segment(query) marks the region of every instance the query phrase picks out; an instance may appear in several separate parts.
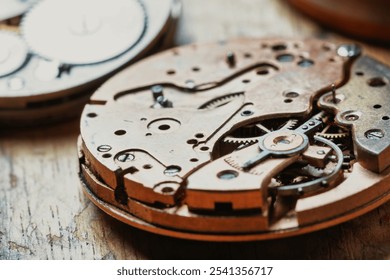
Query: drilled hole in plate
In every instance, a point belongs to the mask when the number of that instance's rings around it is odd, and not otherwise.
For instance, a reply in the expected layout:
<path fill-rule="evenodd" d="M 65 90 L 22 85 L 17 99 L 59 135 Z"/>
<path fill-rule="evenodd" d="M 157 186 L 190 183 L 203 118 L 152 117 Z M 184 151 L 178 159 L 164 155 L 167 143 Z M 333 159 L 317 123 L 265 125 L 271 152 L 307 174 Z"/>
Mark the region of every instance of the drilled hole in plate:
<path fill-rule="evenodd" d="M 188 141 L 187 139 L 187 144 L 194 145 L 198 143 L 199 142 L 195 139 L 189 139 Z"/>
<path fill-rule="evenodd" d="M 204 136 L 204 134 L 202 133 L 199 133 L 195 134 L 195 137 L 198 138 L 203 138 Z"/>
<path fill-rule="evenodd" d="M 241 116 L 250 116 L 254 114 L 254 112 L 250 110 L 243 110 L 245 111 L 241 112 Z"/>
<path fill-rule="evenodd" d="M 293 102 L 293 100 L 289 98 L 284 100 L 285 103 L 289 103 Z"/>
<path fill-rule="evenodd" d="M 162 193 L 171 193 L 175 190 L 171 187 L 165 186 L 167 187 L 163 187 L 161 190 Z"/>
<path fill-rule="evenodd" d="M 143 168 L 146 169 L 151 169 L 152 167 L 152 165 L 150 164 L 147 164 L 143 165 Z"/>
<path fill-rule="evenodd" d="M 306 68 L 311 66 L 314 65 L 314 61 L 313 61 L 309 59 L 302 59 L 302 60 L 298 62 L 298 65 L 301 67 Z"/>
<path fill-rule="evenodd" d="M 95 113 L 89 113 L 88 112 L 87 117 L 92 118 L 98 117 L 97 116 L 97 114 Z"/>
<path fill-rule="evenodd" d="M 170 125 L 164 124 L 157 127 L 159 128 L 157 129 L 165 131 L 170 129 Z"/>
<path fill-rule="evenodd" d="M 244 57 L 247 58 L 252 58 L 252 54 L 250 53 L 244 53 Z"/>
<path fill-rule="evenodd" d="M 192 70 L 194 72 L 199 72 L 200 70 L 200 68 L 198 67 L 193 67 Z"/>
<path fill-rule="evenodd" d="M 168 70 L 166 73 L 169 75 L 173 75 L 177 72 L 174 70 Z"/>
<path fill-rule="evenodd" d="M 280 62 L 286 63 L 287 62 L 292 62 L 294 60 L 294 56 L 290 54 L 283 54 L 276 57 L 276 59 Z"/>
<path fill-rule="evenodd" d="M 145 136 L 151 136 L 153 134 L 149 133 L 146 133 Z"/>
<path fill-rule="evenodd" d="M 126 134 L 126 131 L 124 130 L 118 130 L 114 132 L 116 136 L 117 135 L 120 136 Z"/>
<path fill-rule="evenodd" d="M 288 47 L 284 44 L 276 44 L 272 46 L 272 50 L 276 51 L 280 51 L 288 49 L 286 48 Z"/>
<path fill-rule="evenodd" d="M 200 161 L 196 158 L 191 158 L 190 161 L 193 162 L 197 162 Z"/>
<path fill-rule="evenodd" d="M 288 98 L 295 98 L 299 96 L 299 93 L 294 91 L 290 91 L 283 93 L 284 96 Z"/>
<path fill-rule="evenodd" d="M 256 74 L 259 75 L 265 75 L 269 74 L 269 70 L 265 69 L 260 69 L 256 71 Z"/>
<path fill-rule="evenodd" d="M 148 119 L 146 118 L 141 118 L 140 121 L 146 121 Z"/>
<path fill-rule="evenodd" d="M 382 119 L 383 120 L 387 121 L 388 119 L 389 121 L 390 117 L 388 116 L 383 116 Z"/>
<path fill-rule="evenodd" d="M 238 172 L 234 170 L 226 170 L 219 172 L 217 175 L 218 178 L 224 180 L 231 180 L 237 177 L 238 177 Z"/>
<path fill-rule="evenodd" d="M 376 77 L 369 79 L 367 82 L 369 86 L 374 87 L 381 87 L 386 85 L 387 83 L 386 79 L 382 77 Z"/>
<path fill-rule="evenodd" d="M 199 149 L 202 151 L 208 151 L 209 149 L 209 147 L 205 146 L 204 146 Z"/>
<path fill-rule="evenodd" d="M 242 83 L 250 83 L 250 80 L 249 79 L 246 79 L 242 80 Z"/>
<path fill-rule="evenodd" d="M 375 109 L 379 109 L 382 108 L 382 105 L 378 104 L 376 104 L 372 107 Z"/>
<path fill-rule="evenodd" d="M 336 60 L 333 58 L 329 58 L 330 63 L 331 62 L 335 62 Z"/>
<path fill-rule="evenodd" d="M 354 73 L 358 76 L 362 76 L 365 74 L 363 73 L 364 72 L 358 71 Z"/>
<path fill-rule="evenodd" d="M 110 153 L 106 153 L 101 156 L 104 158 L 110 158 L 112 155 Z"/>

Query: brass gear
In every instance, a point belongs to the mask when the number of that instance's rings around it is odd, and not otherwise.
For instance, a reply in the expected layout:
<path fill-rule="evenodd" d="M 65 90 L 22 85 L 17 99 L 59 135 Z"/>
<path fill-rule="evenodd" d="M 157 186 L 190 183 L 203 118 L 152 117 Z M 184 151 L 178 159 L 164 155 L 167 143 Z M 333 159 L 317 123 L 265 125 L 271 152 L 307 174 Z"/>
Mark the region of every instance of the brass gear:
<path fill-rule="evenodd" d="M 261 135 L 249 136 L 250 137 L 243 136 L 243 137 L 236 135 L 238 136 L 230 135 L 226 136 L 223 140 L 225 143 L 234 144 L 246 144 L 244 145 L 257 143 L 258 139 L 258 137 L 262 135 L 260 134 Z M 289 119 L 283 124 L 275 129 L 276 128 L 268 128 L 262 124 L 258 123 L 253 126 L 257 128 L 257 131 L 262 131 L 260 132 L 266 133 L 270 132 L 274 130 L 287 129 L 291 129 L 295 128 L 299 120 L 295 119 Z M 246 127 L 242 128 L 240 129 L 246 129 L 244 128 Z"/>

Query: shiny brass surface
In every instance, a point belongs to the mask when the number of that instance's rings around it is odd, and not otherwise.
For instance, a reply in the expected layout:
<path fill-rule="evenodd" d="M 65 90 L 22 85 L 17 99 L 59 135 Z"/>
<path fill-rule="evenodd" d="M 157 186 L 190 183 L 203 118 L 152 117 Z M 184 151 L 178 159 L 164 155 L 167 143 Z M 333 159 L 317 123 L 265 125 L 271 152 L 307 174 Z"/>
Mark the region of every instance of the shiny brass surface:
<path fill-rule="evenodd" d="M 81 117 L 81 134 L 79 139 L 80 177 L 85 193 L 102 210 L 122 221 L 139 228 L 161 234 L 190 239 L 224 241 L 238 241 L 277 238 L 313 231 L 351 219 L 368 211 L 390 199 L 389 148 L 389 68 L 364 55 L 357 45 L 336 45 L 316 39 L 297 39 L 271 38 L 267 39 L 240 39 L 224 42 L 185 46 L 171 49 L 143 60 L 114 76 L 93 94 Z"/>

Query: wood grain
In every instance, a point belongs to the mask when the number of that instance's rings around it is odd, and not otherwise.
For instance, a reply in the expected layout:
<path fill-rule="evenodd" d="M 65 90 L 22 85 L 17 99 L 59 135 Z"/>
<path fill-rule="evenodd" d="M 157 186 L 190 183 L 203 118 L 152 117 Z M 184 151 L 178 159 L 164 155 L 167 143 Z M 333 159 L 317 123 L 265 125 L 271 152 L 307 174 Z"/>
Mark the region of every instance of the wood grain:
<path fill-rule="evenodd" d="M 79 131 L 78 119 L 64 123 L 28 129 L 10 130 L 1 130 L 0 136 L 0 259 L 390 259 L 390 202 L 359 218 L 335 227 L 302 236 L 271 241 L 240 243 L 217 243 L 188 241 L 159 236 L 141 231 L 120 223 L 104 214 L 85 198 L 81 190 L 77 176 L 78 166 L 77 161 L 76 142 Z M 321 28 L 295 11 L 283 1 L 265 0 L 183 0 L 184 6 L 176 40 L 177 44 L 221 40 L 239 36 L 309 36 L 324 37 L 338 41 L 349 41 Z M 383 61 L 389 61 L 390 50 L 376 46 L 368 46 L 371 53 Z"/>

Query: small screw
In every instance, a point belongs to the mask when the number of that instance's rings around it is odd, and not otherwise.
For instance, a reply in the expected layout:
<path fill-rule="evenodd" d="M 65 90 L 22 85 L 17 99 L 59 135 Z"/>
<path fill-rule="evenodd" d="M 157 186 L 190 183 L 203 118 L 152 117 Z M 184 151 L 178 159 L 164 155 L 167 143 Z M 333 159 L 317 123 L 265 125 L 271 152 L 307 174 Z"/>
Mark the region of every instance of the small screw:
<path fill-rule="evenodd" d="M 359 116 L 354 114 L 350 114 L 345 116 L 345 120 L 350 121 L 355 121 L 359 119 Z"/>
<path fill-rule="evenodd" d="M 177 175 L 181 170 L 182 169 L 178 166 L 175 166 L 174 165 L 166 167 L 165 171 L 164 169 L 164 174 L 171 177 Z"/>
<path fill-rule="evenodd" d="M 367 139 L 371 139 L 376 140 L 380 139 L 384 137 L 384 132 L 382 130 L 376 129 L 370 129 L 372 130 L 368 130 L 365 134 L 365 136 Z"/>
<path fill-rule="evenodd" d="M 316 154 L 321 155 L 325 155 L 325 151 L 324 150 L 320 150 L 316 152 L 318 153 Z"/>
<path fill-rule="evenodd" d="M 232 52 L 228 52 L 226 55 L 226 60 L 228 64 L 230 67 L 234 67 L 236 63 L 236 58 L 234 53 Z"/>
<path fill-rule="evenodd" d="M 107 145 L 102 145 L 100 146 L 96 149 L 100 152 L 107 152 L 111 150 L 112 148 L 111 146 Z"/>
<path fill-rule="evenodd" d="M 117 160 L 121 162 L 126 162 L 133 161 L 135 158 L 134 154 L 133 154 L 129 152 L 124 152 L 126 153 L 123 153 L 118 156 L 117 155 Z"/>
<path fill-rule="evenodd" d="M 337 54 L 342 57 L 355 57 L 361 54 L 361 48 L 356 44 L 343 44 L 345 45 L 341 45 L 337 50 Z"/>
<path fill-rule="evenodd" d="M 188 89 L 194 89 L 196 85 L 194 81 L 192 80 L 187 80 L 185 83 Z"/>
<path fill-rule="evenodd" d="M 163 96 L 163 87 L 159 85 L 154 85 L 156 86 L 152 86 L 151 89 L 153 96 L 154 100 L 156 100 L 161 96 Z"/>
<path fill-rule="evenodd" d="M 161 95 L 162 96 L 159 96 L 156 100 L 157 102 L 156 103 L 160 106 L 164 108 L 171 108 L 173 107 L 173 103 L 165 97 Z"/>

